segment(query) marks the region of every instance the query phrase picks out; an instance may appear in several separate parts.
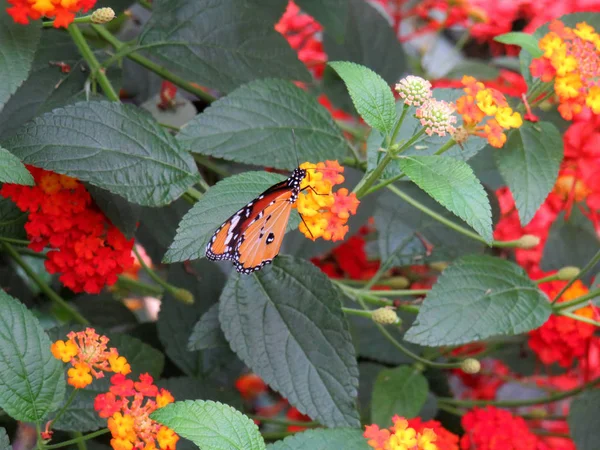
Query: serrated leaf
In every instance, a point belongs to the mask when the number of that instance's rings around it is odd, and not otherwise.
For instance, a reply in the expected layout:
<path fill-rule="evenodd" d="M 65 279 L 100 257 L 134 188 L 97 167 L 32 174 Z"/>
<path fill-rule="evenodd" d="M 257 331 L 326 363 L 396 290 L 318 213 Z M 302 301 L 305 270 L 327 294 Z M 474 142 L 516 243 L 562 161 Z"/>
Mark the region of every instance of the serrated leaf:
<path fill-rule="evenodd" d="M 543 51 L 539 47 L 537 38 L 530 34 L 522 32 L 509 32 L 504 34 L 494 37 L 494 41 L 509 45 L 514 45 L 518 46 L 527 51 L 535 58 L 539 58 L 543 55 Z"/>
<path fill-rule="evenodd" d="M 22 421 L 39 423 L 51 412 L 58 408 L 65 394 L 64 366 L 62 362 L 54 358 L 50 351 L 51 342 L 37 320 L 29 310 L 17 300 L 0 290 L 0 408 L 13 419 Z"/>
<path fill-rule="evenodd" d="M 271 167 L 290 169 L 297 167 L 298 162 L 309 161 L 316 163 L 328 159 L 341 159 L 346 155 L 348 147 L 341 131 L 334 122 L 329 112 L 317 102 L 315 98 L 289 81 L 272 79 L 254 81 L 243 86 L 213 103 L 185 127 L 177 137 L 182 146 L 193 152 L 217 157 L 234 161 L 257 165 L 267 164 Z"/>
<path fill-rule="evenodd" d="M 467 256 L 458 260 L 444 271 L 423 302 L 415 322 L 405 335 L 405 339 L 411 342 L 432 346 L 457 345 L 485 339 L 492 336 L 519 334 L 541 326 L 548 318 L 551 312 L 550 302 L 527 275 L 523 269 L 511 262 L 497 258 L 486 256 Z"/>
<path fill-rule="evenodd" d="M 553 187 L 557 178 L 559 169 L 563 156 L 563 142 L 562 137 L 554 125 L 548 122 L 540 122 L 533 124 L 526 121 L 520 128 L 511 132 L 505 146 L 494 153 L 498 169 L 512 192 L 522 225 L 529 223 Z"/>
<path fill-rule="evenodd" d="M 402 417 L 411 418 L 418 416 L 427 399 L 429 389 L 427 380 L 418 369 L 408 366 L 401 366 L 396 368 L 382 370 L 379 374 L 373 389 L 371 408 L 371 421 L 383 427 L 388 427 L 392 425 L 392 417 L 397 414 Z"/>
<path fill-rule="evenodd" d="M 19 239 L 26 239 L 27 237 L 24 229 L 24 225 L 27 219 L 28 214 L 19 210 L 18 208 L 11 199 L 5 198 L 0 196 L 0 236 L 5 237 Z"/>
<path fill-rule="evenodd" d="M 357 429 L 317 429 L 313 430 L 308 430 L 288 437 L 283 440 L 268 445 L 266 450 L 331 450 L 335 449 L 352 450 L 371 450 L 372 448 L 367 444 L 367 440 L 362 435 L 362 431 Z"/>
<path fill-rule="evenodd" d="M 74 399 L 65 410 L 63 414 L 56 420 L 52 424 L 53 429 L 65 431 L 69 431 L 84 432 L 93 431 L 106 426 L 107 420 L 100 417 L 94 408 L 94 402 L 97 395 L 108 392 L 110 385 L 110 377 L 97 380 L 95 379 L 91 384 L 83 389 L 79 389 Z M 72 386 L 67 386 L 67 393 L 66 398 L 70 397 L 74 390 Z"/>
<path fill-rule="evenodd" d="M 132 237 L 136 230 L 142 213 L 142 207 L 138 205 L 129 202 L 124 198 L 118 195 L 110 193 L 109 191 L 88 184 L 86 188 L 92 197 L 94 202 L 102 211 L 110 221 L 114 225 L 128 238 Z"/>
<path fill-rule="evenodd" d="M 566 266 L 584 267 L 589 262 L 600 247 L 600 242 L 596 233 L 593 222 L 577 208 L 573 208 L 569 216 L 568 220 L 565 220 L 565 213 L 561 213 L 559 217 L 553 222 L 549 232 L 548 237 L 543 249 L 543 256 L 540 264 L 543 271 L 557 270 Z"/>
<path fill-rule="evenodd" d="M 17 157 L 13 155 L 7 150 L 1 147 L 0 148 L 0 183 L 11 183 L 32 186 L 34 183 L 33 177 L 23 164 Z"/>
<path fill-rule="evenodd" d="M 211 359 L 220 355 L 211 355 L 211 352 L 189 351 L 187 344 L 191 333 L 196 323 L 209 308 L 213 304 L 217 302 L 225 282 L 225 277 L 217 265 L 207 260 L 193 262 L 189 269 L 192 273 L 188 273 L 182 265 L 173 265 L 169 267 L 168 280 L 172 285 L 188 289 L 194 297 L 194 303 L 190 305 L 177 300 L 172 294 L 168 293 L 163 300 L 157 324 L 159 338 L 164 345 L 166 354 L 186 375 L 195 376 L 202 376 L 211 370 Z M 228 346 L 225 355 L 231 356 Z"/>
<path fill-rule="evenodd" d="M 10 444 L 9 438 L 6 432 L 5 428 L 0 428 L 0 450 L 12 450 L 12 448 Z"/>
<path fill-rule="evenodd" d="M 568 421 L 570 433 L 576 446 L 577 450 L 595 450 L 598 446 L 598 442 L 600 438 L 600 392 L 597 390 L 588 390 L 578 395 L 573 401 L 569 410 Z"/>
<path fill-rule="evenodd" d="M 192 156 L 180 149 L 175 139 L 146 113 L 131 105 L 100 101 L 89 101 L 56 109 L 37 118 L 20 129 L 2 144 L 25 163 L 74 177 L 124 197 L 131 202 L 151 206 L 159 206 L 169 203 L 177 198 L 199 178 Z"/>
<path fill-rule="evenodd" d="M 197 400 L 193 401 L 188 400 L 183 402 L 175 402 L 157 410 L 150 415 L 152 419 L 172 429 L 181 436 L 192 441 L 199 447 L 214 450 L 265 450 L 265 444 L 256 424 L 250 419 L 231 407 L 218 402 Z"/>
<path fill-rule="evenodd" d="M 215 348 L 228 347 L 229 345 L 221 329 L 219 318 L 219 308 L 217 303 L 209 308 L 200 318 L 194 327 L 188 341 L 188 350 L 203 350 Z"/>
<path fill-rule="evenodd" d="M 231 347 L 242 360 L 274 389 L 278 391 L 299 410 L 329 427 L 360 426 L 355 401 L 357 395 L 358 373 L 355 354 L 347 324 L 341 309 L 341 294 L 320 270 L 308 262 L 287 256 L 278 256 L 272 266 L 250 275 L 233 274 L 229 279 L 220 300 L 220 320 L 222 328 Z"/>
<path fill-rule="evenodd" d="M 410 179 L 439 203 L 462 219 L 475 229 L 489 244 L 493 239 L 490 203 L 486 193 L 481 184 L 474 174 L 471 168 L 465 162 L 442 156 L 403 156 L 398 163 L 401 169 Z"/>
<path fill-rule="evenodd" d="M 348 12 L 348 4 L 347 0 L 297 0 L 295 3 L 304 11 L 315 18 L 325 29 L 325 33 L 332 35 L 337 42 L 343 42 Z"/>
<path fill-rule="evenodd" d="M 286 178 L 277 174 L 265 172 L 247 172 L 242 174 L 231 176 L 211 187 L 205 195 L 188 211 L 179 224 L 175 238 L 164 257 L 163 262 L 171 263 L 204 257 L 206 244 L 219 226 L 233 214 L 251 201 L 272 185 Z M 297 226 L 300 217 L 293 211 L 287 228 Z"/>
<path fill-rule="evenodd" d="M 354 105 L 356 109 L 367 124 L 385 134 L 390 134 L 394 126 L 396 119 L 395 101 L 391 90 L 387 83 L 376 73 L 368 68 L 351 62 L 338 61 L 328 63 L 338 74 L 344 81 Z"/>
<path fill-rule="evenodd" d="M 208 87 L 228 92 L 247 82 L 260 78 L 277 77 L 302 81 L 310 81 L 309 73 L 282 36 L 274 29 L 272 5 L 258 0 L 249 0 L 241 3 L 237 0 L 198 0 L 194 1 L 180 0 L 161 0 L 153 3 L 153 14 L 143 29 L 140 39 L 141 46 L 151 46 L 145 52 L 153 59 L 167 66 L 177 75 Z"/>
<path fill-rule="evenodd" d="M 19 87 L 27 77 L 31 69 L 35 54 L 41 35 L 41 27 L 38 22 L 28 26 L 24 26 L 15 22 L 9 14 L 4 13 L 0 15 L 0 78 L 2 82 L 0 85 L 0 112 L 11 95 L 14 94 Z"/>

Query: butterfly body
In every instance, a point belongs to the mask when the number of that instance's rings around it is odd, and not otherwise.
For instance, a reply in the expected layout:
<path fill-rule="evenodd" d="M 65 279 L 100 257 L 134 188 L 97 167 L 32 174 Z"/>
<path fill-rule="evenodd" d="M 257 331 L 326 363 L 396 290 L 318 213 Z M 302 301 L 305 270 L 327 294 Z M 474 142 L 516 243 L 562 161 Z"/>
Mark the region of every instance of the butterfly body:
<path fill-rule="evenodd" d="M 299 195 L 301 183 L 306 176 L 306 170 L 297 167 L 289 178 L 272 186 L 235 213 L 218 228 L 206 246 L 206 257 L 211 260 L 231 260 L 239 273 L 249 274 L 260 269 L 271 262 L 279 252 L 292 207 Z"/>

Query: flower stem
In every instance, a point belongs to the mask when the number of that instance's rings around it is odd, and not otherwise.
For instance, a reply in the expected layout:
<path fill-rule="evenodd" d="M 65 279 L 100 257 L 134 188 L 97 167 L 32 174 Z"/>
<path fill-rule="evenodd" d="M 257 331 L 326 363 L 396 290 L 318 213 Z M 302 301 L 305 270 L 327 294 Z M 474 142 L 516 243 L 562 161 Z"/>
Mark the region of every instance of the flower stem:
<path fill-rule="evenodd" d="M 212 103 L 216 98 L 203 90 L 199 87 L 194 85 L 182 78 L 174 74 L 167 69 L 155 63 L 149 59 L 137 53 L 133 52 L 125 55 L 130 59 L 158 75 L 162 78 L 171 82 L 177 86 L 195 95 L 199 98 L 208 103 Z M 91 27 L 98 35 L 110 44 L 117 50 L 121 50 L 126 44 L 118 39 L 103 26 L 92 24 Z"/>
<path fill-rule="evenodd" d="M 90 67 L 92 75 L 98 82 L 103 91 L 109 100 L 118 102 L 119 98 L 107 76 L 106 77 L 106 72 L 97 59 L 78 26 L 76 23 L 72 23 L 68 28 L 69 33 L 78 49 Z"/>
<path fill-rule="evenodd" d="M 13 248 L 11 244 L 4 242 L 2 245 L 6 251 L 11 257 L 24 271 L 28 276 L 50 300 L 57 304 L 61 308 L 69 313 L 73 319 L 78 323 L 87 325 L 90 322 L 80 314 L 42 280 L 36 272 L 26 263 L 18 252 Z"/>
<path fill-rule="evenodd" d="M 599 327 L 600 327 L 600 322 L 592 319 L 569 312 L 565 311 L 560 311 L 562 312 L 558 312 L 558 314 L 576 320 Z"/>
<path fill-rule="evenodd" d="M 92 14 L 88 15 L 74 18 L 72 22 L 74 24 L 82 24 L 91 23 Z M 55 21 L 46 21 L 42 24 L 43 28 L 52 28 L 54 25 Z"/>
<path fill-rule="evenodd" d="M 53 424 L 60 419 L 77 395 L 79 391 L 78 389 L 73 389 L 73 390 L 64 405 L 59 411 L 53 419 L 52 418 L 51 424 Z"/>
<path fill-rule="evenodd" d="M 297 433 L 297 431 L 282 431 L 278 432 L 261 432 L 263 439 L 268 440 L 277 440 L 282 439 L 288 436 L 291 436 Z"/>
<path fill-rule="evenodd" d="M 290 426 L 300 426 L 309 428 L 318 427 L 321 425 L 315 421 L 307 422 L 288 420 L 280 418 L 274 417 L 266 417 L 258 415 L 248 415 L 248 417 L 254 420 L 257 420 L 264 423 L 270 423 L 279 425 Z"/>
<path fill-rule="evenodd" d="M 0 242 L 3 242 L 16 245 L 24 246 L 28 246 L 30 243 L 30 241 L 5 237 L 0 237 Z"/>
<path fill-rule="evenodd" d="M 56 444 L 43 446 L 46 449 L 52 449 L 64 447 L 73 444 L 78 444 L 79 442 L 83 442 L 94 438 L 110 432 L 108 428 L 103 429 L 99 430 L 86 435 L 81 436 L 73 439 Z"/>
<path fill-rule="evenodd" d="M 583 276 L 589 271 L 596 266 L 597 263 L 600 262 L 600 249 L 591 259 L 585 267 L 574 277 L 568 282 L 554 298 L 550 304 L 554 305 L 566 291 L 568 289 L 572 286 L 574 282 L 581 278 Z"/>
<path fill-rule="evenodd" d="M 491 405 L 501 407 L 511 407 L 530 406 L 555 402 L 575 395 L 599 383 L 600 383 L 600 377 L 598 377 L 579 387 L 558 393 L 545 397 L 541 397 L 532 399 L 514 400 L 465 400 L 450 398 L 438 397 L 439 404 L 450 405 L 465 407 L 482 406 Z"/>
<path fill-rule="evenodd" d="M 342 307 L 342 310 L 345 314 L 369 318 L 372 318 L 372 311 L 368 310 L 362 310 L 350 308 Z"/>
<path fill-rule="evenodd" d="M 118 287 L 125 289 L 134 291 L 138 293 L 159 296 L 163 294 L 164 290 L 162 287 L 144 283 L 134 279 L 120 275 L 117 282 Z"/>
<path fill-rule="evenodd" d="M 558 271 L 557 273 L 535 280 L 535 283 L 539 285 L 540 284 L 548 282 L 555 281 L 559 280 Z"/>
<path fill-rule="evenodd" d="M 572 312 L 574 310 L 578 308 L 578 306 L 589 301 L 590 300 L 600 295 L 600 289 L 595 289 L 579 297 L 569 301 L 555 304 L 553 308 L 555 312 L 559 312 L 565 310 L 568 312 Z"/>

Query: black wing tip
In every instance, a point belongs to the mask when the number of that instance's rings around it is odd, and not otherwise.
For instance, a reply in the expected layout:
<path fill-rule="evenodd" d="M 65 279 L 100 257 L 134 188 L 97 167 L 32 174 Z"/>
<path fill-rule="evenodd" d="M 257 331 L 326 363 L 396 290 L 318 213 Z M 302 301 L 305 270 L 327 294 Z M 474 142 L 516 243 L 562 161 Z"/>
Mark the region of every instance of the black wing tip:
<path fill-rule="evenodd" d="M 244 265 L 238 261 L 232 261 L 235 266 L 238 273 L 246 275 L 249 275 L 260 270 L 266 265 L 271 264 L 273 260 L 271 259 L 270 259 L 262 261 L 259 265 L 252 267 L 244 267 Z"/>

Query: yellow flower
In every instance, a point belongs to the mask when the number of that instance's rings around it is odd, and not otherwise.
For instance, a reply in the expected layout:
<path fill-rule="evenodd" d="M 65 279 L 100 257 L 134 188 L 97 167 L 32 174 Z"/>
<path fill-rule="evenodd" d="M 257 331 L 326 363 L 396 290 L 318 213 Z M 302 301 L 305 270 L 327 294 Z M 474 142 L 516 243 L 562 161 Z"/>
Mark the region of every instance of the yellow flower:
<path fill-rule="evenodd" d="M 584 22 L 576 23 L 576 27 L 573 31 L 575 35 L 582 39 L 596 44 L 600 37 L 595 31 L 593 27 Z"/>
<path fill-rule="evenodd" d="M 555 32 L 550 32 L 540 39 L 539 44 L 539 48 L 544 51 L 544 58 L 551 58 L 555 52 L 566 52 L 566 45 L 562 39 Z"/>
<path fill-rule="evenodd" d="M 418 439 L 418 448 L 424 450 L 436 450 L 439 448 L 433 442 L 437 437 L 434 431 L 429 428 L 424 429 L 422 434 L 419 434 Z"/>
<path fill-rule="evenodd" d="M 72 341 L 68 341 L 58 340 L 51 345 L 51 351 L 54 357 L 61 360 L 66 363 L 70 361 L 74 357 L 78 354 L 78 349 L 76 345 Z"/>
<path fill-rule="evenodd" d="M 491 92 L 487 89 L 483 89 L 477 93 L 476 98 L 477 105 L 486 115 L 491 116 L 496 115 L 497 107 Z"/>
<path fill-rule="evenodd" d="M 591 108 L 594 114 L 600 114 L 600 87 L 594 85 L 589 91 L 586 100 L 586 105 Z"/>
<path fill-rule="evenodd" d="M 68 377 L 68 384 L 72 385 L 74 388 L 79 389 L 84 388 L 92 383 L 92 376 L 90 372 L 91 370 L 89 366 L 85 363 L 78 363 L 72 368 L 67 371 Z"/>
<path fill-rule="evenodd" d="M 120 373 L 126 375 L 131 372 L 131 368 L 128 363 L 126 358 L 117 354 L 112 354 L 114 355 L 109 356 L 108 360 L 110 365 L 111 370 L 116 373 Z"/>
<path fill-rule="evenodd" d="M 580 76 L 576 73 L 571 73 L 561 77 L 557 76 L 555 80 L 555 90 L 557 94 L 561 97 L 568 99 L 569 98 L 575 98 L 579 96 L 581 87 L 583 86 Z"/>
<path fill-rule="evenodd" d="M 504 107 L 500 109 L 499 107 L 495 117 L 499 125 L 505 129 L 514 128 L 518 128 L 522 126 L 523 122 L 521 115 L 517 112 L 513 112 L 512 108 L 508 107 Z"/>
<path fill-rule="evenodd" d="M 179 437 L 174 431 L 169 428 L 165 426 L 161 426 L 157 434 L 156 438 L 158 442 L 161 449 L 168 449 L 166 448 L 174 449 L 176 444 L 179 439 Z"/>

